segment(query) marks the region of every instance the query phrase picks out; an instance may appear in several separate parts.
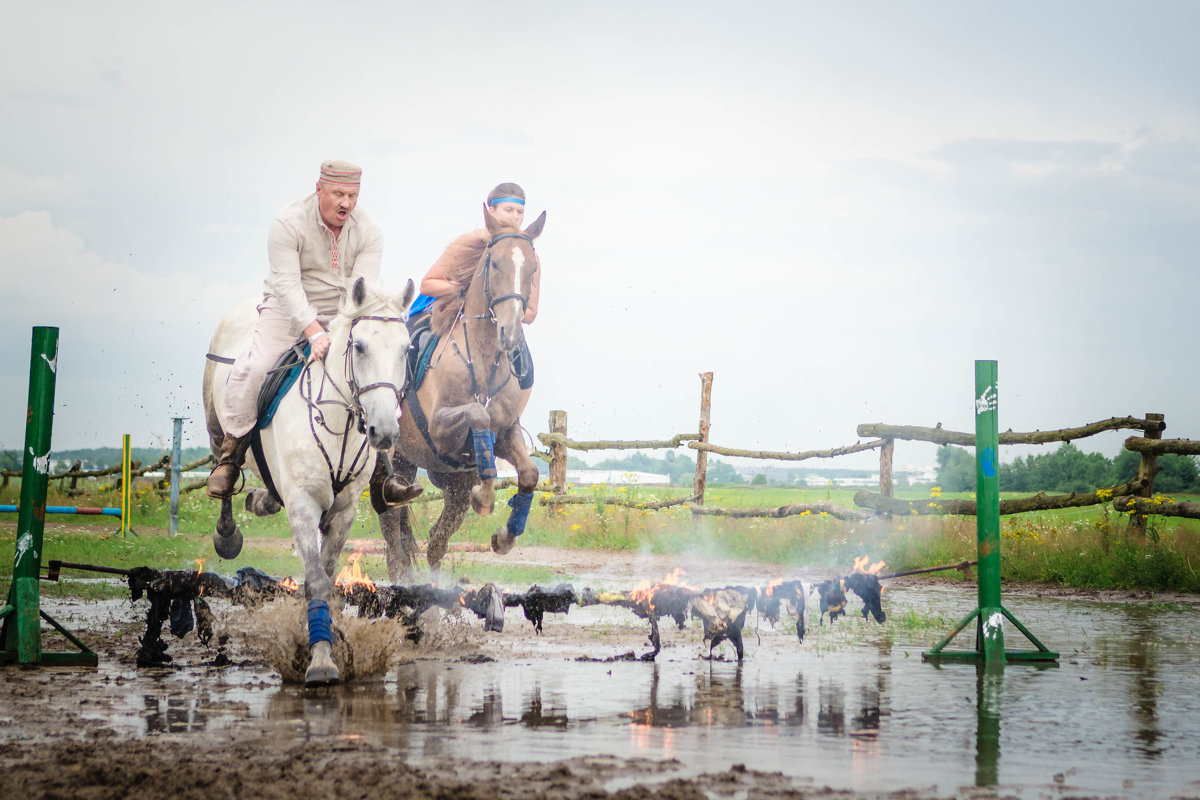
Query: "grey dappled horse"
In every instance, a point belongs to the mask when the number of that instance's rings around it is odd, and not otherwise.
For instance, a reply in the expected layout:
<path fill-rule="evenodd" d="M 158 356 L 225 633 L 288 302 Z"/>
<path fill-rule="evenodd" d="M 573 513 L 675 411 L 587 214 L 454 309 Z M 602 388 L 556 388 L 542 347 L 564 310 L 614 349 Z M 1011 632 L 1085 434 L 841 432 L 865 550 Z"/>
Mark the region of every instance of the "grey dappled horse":
<path fill-rule="evenodd" d="M 309 362 L 281 401 L 271 423 L 261 431 L 262 451 L 279 497 L 257 488 L 247 496 L 247 508 L 260 516 L 286 509 L 297 552 L 304 566 L 311 659 L 304 678 L 308 686 L 336 684 L 341 677 L 331 657 L 332 635 L 329 605 L 337 563 L 378 452 L 391 449 L 398 435 L 399 394 L 404 384 L 409 337 L 403 318 L 415 292 L 411 279 L 398 297 L 385 296 L 369 289 L 361 278 L 354 283 L 329 326 L 330 346 L 323 362 Z M 248 347 L 256 318 L 254 303 L 246 303 L 224 316 L 210 343 L 210 354 L 238 354 Z M 204 375 L 204 402 L 207 426 L 214 455 L 219 451 L 224 434 L 220 416 L 230 365 L 209 360 Z M 232 516 L 231 500 L 224 499 L 213 542 L 220 557 L 233 558 L 241 551 L 242 537 Z M 261 478 L 260 466 L 250 454 L 246 466 Z"/>

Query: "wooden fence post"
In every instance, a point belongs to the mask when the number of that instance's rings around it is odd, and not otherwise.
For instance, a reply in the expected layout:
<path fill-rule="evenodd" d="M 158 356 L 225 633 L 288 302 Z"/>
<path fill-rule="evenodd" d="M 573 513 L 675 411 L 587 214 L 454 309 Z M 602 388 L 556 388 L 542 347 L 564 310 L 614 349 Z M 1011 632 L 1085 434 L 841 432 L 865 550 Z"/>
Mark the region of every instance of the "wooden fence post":
<path fill-rule="evenodd" d="M 555 442 L 550 445 L 551 460 L 549 470 L 549 481 L 555 494 L 564 494 L 566 490 L 567 458 L 567 448 L 563 443 Z M 559 433 L 566 438 L 567 432 L 567 412 L 560 410 L 551 410 L 549 416 L 549 433 Z"/>
<path fill-rule="evenodd" d="M 1157 473 L 1157 454 L 1150 452 L 1142 452 L 1137 473 L 1137 481 L 1142 482 L 1142 488 L 1138 490 L 1137 496 L 1149 498 L 1153 496 L 1154 483 Z M 1140 514 L 1134 514 L 1130 519 L 1130 530 L 1141 536 L 1145 536 L 1147 521 L 1147 516 Z M 1164 423 L 1144 430 L 1144 438 L 1151 439 L 1161 439 L 1161 432 L 1165 427 Z M 1148 421 L 1163 423 L 1165 416 L 1160 413 L 1147 413 L 1145 416 Z"/>
<path fill-rule="evenodd" d="M 893 497 L 893 476 L 894 438 L 885 438 L 880 450 L 880 472 L 879 476 L 880 494 L 884 497 Z"/>
<path fill-rule="evenodd" d="M 713 377 L 713 372 L 700 373 L 701 385 L 701 401 L 699 425 L 699 441 L 705 443 L 709 441 L 711 402 L 711 393 Z M 693 502 L 694 506 L 703 506 L 706 481 L 707 451 L 699 450 L 697 454 Z"/>

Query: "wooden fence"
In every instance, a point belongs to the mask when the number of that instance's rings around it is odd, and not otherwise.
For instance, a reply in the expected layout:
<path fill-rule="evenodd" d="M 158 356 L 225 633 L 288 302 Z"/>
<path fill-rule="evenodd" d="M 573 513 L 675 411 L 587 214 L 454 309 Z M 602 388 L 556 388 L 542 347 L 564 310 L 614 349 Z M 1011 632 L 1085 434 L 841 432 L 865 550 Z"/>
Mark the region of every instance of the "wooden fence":
<path fill-rule="evenodd" d="M 684 445 L 698 452 L 693 495 L 650 504 L 615 497 L 604 497 L 604 503 L 650 509 L 689 503 L 692 514 L 779 518 L 807 513 L 823 513 L 845 520 L 860 520 L 883 515 L 975 515 L 975 501 L 934 498 L 907 501 L 893 497 L 893 463 L 895 440 L 917 441 L 974 447 L 974 433 L 947 431 L 939 425 L 932 428 L 875 423 L 858 425 L 857 435 L 869 440 L 827 449 L 792 452 L 742 449 L 712 444 L 708 438 L 711 415 L 712 372 L 700 374 L 702 385 L 698 433 L 681 433 L 662 440 L 616 440 L 576 441 L 567 437 L 567 412 L 551 411 L 548 432 L 537 437 L 549 449 L 545 456 L 550 462 L 550 489 L 554 494 L 541 502 L 550 505 L 595 502 L 595 497 L 567 495 L 565 482 L 567 450 L 673 449 Z M 704 505 L 707 453 L 754 459 L 793 461 L 837 457 L 878 448 L 879 452 L 879 492 L 859 491 L 854 496 L 855 509 L 840 508 L 830 503 L 798 504 L 772 508 L 728 509 Z M 1200 455 L 1200 442 L 1185 439 L 1163 440 L 1164 414 L 1148 413 L 1143 417 L 1115 417 L 1073 428 L 1023 433 L 1008 431 L 999 434 L 1000 445 L 1034 445 L 1078 440 L 1111 430 L 1137 430 L 1143 435 L 1128 437 L 1124 447 L 1141 455 L 1136 477 L 1123 485 L 1099 488 L 1094 492 L 1048 495 L 1043 492 L 1028 497 L 1000 500 L 1001 515 L 1111 503 L 1116 510 L 1131 514 L 1133 525 L 1144 528 L 1147 514 L 1200 518 L 1200 504 L 1173 501 L 1153 493 L 1158 457 L 1164 454 Z"/>
<path fill-rule="evenodd" d="M 115 474 L 114 488 L 120 489 L 123 469 L 121 464 L 94 470 L 83 470 L 81 461 L 76 461 L 68 470 L 47 476 L 48 480 L 71 481 L 64 491 L 69 497 L 83 494 L 86 490 L 78 488 L 78 479 L 83 478 L 99 478 Z M 140 478 L 151 472 L 163 471 L 164 476 L 156 485 L 156 491 L 161 494 L 166 494 L 171 468 L 171 455 L 164 455 L 159 460 L 148 465 L 144 465 L 139 461 L 132 461 L 130 473 L 131 478 Z M 21 470 L 2 469 L 0 473 L 0 488 L 7 487 L 11 478 L 19 478 L 23 475 Z M 189 464 L 181 465 L 180 472 L 187 472 L 211 464 L 214 458 L 210 455 Z M 180 487 L 180 491 L 191 491 L 204 487 L 207 481 L 202 480 Z"/>
<path fill-rule="evenodd" d="M 974 434 L 926 427 L 873 423 L 858 425 L 857 436 L 869 439 L 833 448 L 795 452 L 742 449 L 710 443 L 712 373 L 702 373 L 698 430 L 656 440 L 610 440 L 578 441 L 568 438 L 567 413 L 558 409 L 549 413 L 549 432 L 536 435 L 548 451 L 538 454 L 549 463 L 548 495 L 540 501 L 545 505 L 584 504 L 597 502 L 595 495 L 569 495 L 566 483 L 568 450 L 671 450 L 684 446 L 697 452 L 692 494 L 647 503 L 616 496 L 600 498 L 607 504 L 651 510 L 688 505 L 693 515 L 780 518 L 803 514 L 825 514 L 844 520 L 860 520 L 893 515 L 975 515 L 975 501 L 937 498 L 906 500 L 893 497 L 893 463 L 895 440 L 918 441 L 942 445 L 974 446 Z M 796 504 L 771 508 L 724 508 L 704 505 L 708 453 L 743 458 L 782 461 L 829 459 L 874 449 L 879 449 L 879 492 L 857 491 L 852 510 L 829 503 Z M 1000 445 L 1032 445 L 1073 441 L 1111 430 L 1137 430 L 1142 434 L 1125 439 L 1124 448 L 1141 454 L 1137 474 L 1130 482 L 1089 492 L 1052 495 L 1044 493 L 1000 501 L 1001 515 L 1111 503 L 1115 510 L 1131 515 L 1133 525 L 1143 528 L 1148 514 L 1200 519 L 1200 504 L 1170 500 L 1154 493 L 1158 457 L 1165 454 L 1200 455 L 1200 441 L 1160 438 L 1166 426 L 1163 414 L 1148 413 L 1143 417 L 1116 417 L 1072 428 L 1021 433 L 1010 430 L 999 434 Z M 67 495 L 82 493 L 76 486 L 78 479 L 117 475 L 120 482 L 121 465 L 97 470 L 82 470 L 78 461 L 68 471 L 48 476 L 52 480 L 71 480 Z M 170 455 L 146 467 L 134 461 L 131 475 L 136 478 L 160 469 L 170 475 Z M 0 470 L 0 486 L 7 486 L 10 478 L 22 476 L 20 470 Z M 209 456 L 180 468 L 186 472 L 210 464 L 213 457 Z M 204 479 L 180 488 L 186 493 L 205 486 Z M 422 501 L 439 499 L 441 493 L 427 492 Z M 166 492 L 166 477 L 156 487 L 161 494 Z"/>

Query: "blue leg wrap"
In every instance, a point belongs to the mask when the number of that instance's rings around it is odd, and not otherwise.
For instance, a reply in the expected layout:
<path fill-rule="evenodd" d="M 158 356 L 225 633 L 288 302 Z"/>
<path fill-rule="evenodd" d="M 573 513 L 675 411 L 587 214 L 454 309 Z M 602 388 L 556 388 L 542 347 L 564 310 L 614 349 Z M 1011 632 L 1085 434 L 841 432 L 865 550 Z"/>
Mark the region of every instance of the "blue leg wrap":
<path fill-rule="evenodd" d="M 331 620 L 330 608 L 328 602 L 321 600 L 311 600 L 308 605 L 308 615 L 309 637 L 310 646 L 322 641 L 332 643 Z"/>
<path fill-rule="evenodd" d="M 524 532 L 533 497 L 533 492 L 518 492 L 508 501 L 508 505 L 512 508 L 506 526 L 508 533 L 512 536 L 519 536 Z"/>
<path fill-rule="evenodd" d="M 471 429 L 478 473 L 480 480 L 494 479 L 497 475 L 494 453 L 495 434 L 489 429 Z"/>

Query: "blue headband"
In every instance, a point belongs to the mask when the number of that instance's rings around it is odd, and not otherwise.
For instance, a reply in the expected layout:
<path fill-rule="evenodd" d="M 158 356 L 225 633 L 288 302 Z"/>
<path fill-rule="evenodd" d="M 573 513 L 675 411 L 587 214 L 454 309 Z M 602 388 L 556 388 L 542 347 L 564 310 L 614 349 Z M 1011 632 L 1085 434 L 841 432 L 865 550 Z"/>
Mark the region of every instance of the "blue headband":
<path fill-rule="evenodd" d="M 524 206 L 526 201 L 522 198 L 514 197 L 498 197 L 490 201 L 489 205 L 494 206 L 501 203 L 510 202 Z"/>

